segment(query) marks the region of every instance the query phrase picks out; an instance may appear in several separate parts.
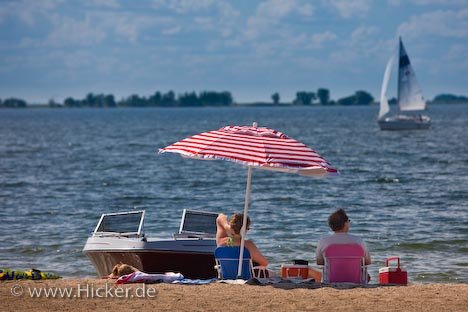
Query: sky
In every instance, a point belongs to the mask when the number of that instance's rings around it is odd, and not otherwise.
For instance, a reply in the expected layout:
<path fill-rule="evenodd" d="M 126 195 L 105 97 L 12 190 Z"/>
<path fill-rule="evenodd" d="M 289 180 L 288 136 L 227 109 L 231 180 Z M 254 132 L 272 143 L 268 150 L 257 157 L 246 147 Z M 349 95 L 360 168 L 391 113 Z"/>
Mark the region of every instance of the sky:
<path fill-rule="evenodd" d="M 88 92 L 114 94 L 118 99 L 132 95 L 150 96 L 156 91 L 167 92 L 172 89 L 176 94 L 195 91 L 231 91 L 236 102 L 271 101 L 271 94 L 278 92 L 283 102 L 292 101 L 297 91 L 315 91 L 319 88 L 328 88 L 332 99 L 348 96 L 359 90 L 369 91 L 375 98 L 379 97 L 385 65 L 392 54 L 396 53 L 398 37 L 402 38 L 424 95 L 428 100 L 441 93 L 468 95 L 468 0 L 268 0 L 264 1 L 246 0 L 81 0 L 0 0 L 0 98 L 15 97 L 32 102 L 62 101 L 69 96 L 82 100 Z M 395 96 L 395 68 L 388 92 L 389 97 Z"/>

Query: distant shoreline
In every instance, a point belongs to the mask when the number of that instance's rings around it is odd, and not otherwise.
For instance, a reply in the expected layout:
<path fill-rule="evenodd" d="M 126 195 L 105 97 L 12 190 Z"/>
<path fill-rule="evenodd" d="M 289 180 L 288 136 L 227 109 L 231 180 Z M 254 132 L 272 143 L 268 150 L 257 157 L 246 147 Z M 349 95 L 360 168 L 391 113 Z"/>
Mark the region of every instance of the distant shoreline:
<path fill-rule="evenodd" d="M 281 103 L 277 104 L 273 103 L 257 102 L 252 103 L 237 103 L 226 106 L 211 105 L 199 106 L 127 106 L 105 107 L 93 107 L 89 106 L 73 107 L 67 107 L 62 105 L 52 106 L 45 104 L 30 104 L 25 107 L 0 107 L 0 109 L 41 109 L 45 108 L 58 109 L 118 109 L 141 108 L 166 108 L 170 109 L 185 108 L 243 108 L 266 107 L 279 107 L 283 108 L 304 107 L 311 107 L 309 108 L 318 107 L 378 107 L 379 103 L 377 102 L 365 105 L 359 104 L 342 105 L 338 104 L 326 105 L 317 104 L 307 105 L 301 105 L 290 103 Z M 433 105 L 464 105 L 468 104 L 468 102 L 448 103 L 428 102 L 428 105 L 432 106 Z M 396 106 L 394 103 L 390 106 Z"/>
<path fill-rule="evenodd" d="M 227 91 L 220 92 L 210 91 L 199 92 L 198 96 L 195 92 L 176 95 L 172 90 L 166 93 L 157 92 L 149 97 L 141 97 L 135 94 L 117 101 L 113 94 L 97 94 L 89 93 L 82 99 L 66 98 L 62 103 L 56 102 L 52 99 L 47 103 L 31 103 L 19 98 L 14 98 L 0 99 L 0 108 L 15 108 L 38 107 L 65 108 L 80 108 L 84 107 L 97 108 L 138 107 L 290 107 L 303 106 L 307 107 L 322 106 L 370 106 L 380 104 L 370 94 L 365 91 L 356 91 L 354 95 L 349 96 L 335 100 L 331 99 L 329 89 L 319 88 L 316 93 L 312 92 L 301 91 L 296 93 L 296 98 L 290 102 L 281 102 L 279 93 L 272 94 L 271 101 L 258 101 L 239 103 L 234 101 L 232 94 Z M 460 95 L 446 94 L 439 94 L 432 99 L 426 101 L 428 105 L 441 104 L 468 104 L 468 97 Z M 387 102 L 391 105 L 397 104 L 397 98 L 392 98 Z"/>

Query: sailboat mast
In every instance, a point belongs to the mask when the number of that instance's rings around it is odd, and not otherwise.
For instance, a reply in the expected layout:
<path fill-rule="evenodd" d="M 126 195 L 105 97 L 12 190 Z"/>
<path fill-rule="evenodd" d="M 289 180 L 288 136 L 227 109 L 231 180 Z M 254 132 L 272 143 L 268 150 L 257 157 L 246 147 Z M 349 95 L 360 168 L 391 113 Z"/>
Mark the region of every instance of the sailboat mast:
<path fill-rule="evenodd" d="M 402 86 L 401 84 L 403 72 L 402 69 L 409 64 L 409 59 L 403 46 L 403 44 L 400 36 L 399 39 L 399 58 L 397 87 L 397 92 L 398 106 L 400 111 L 401 109 L 401 105 L 400 105 L 402 90 Z"/>

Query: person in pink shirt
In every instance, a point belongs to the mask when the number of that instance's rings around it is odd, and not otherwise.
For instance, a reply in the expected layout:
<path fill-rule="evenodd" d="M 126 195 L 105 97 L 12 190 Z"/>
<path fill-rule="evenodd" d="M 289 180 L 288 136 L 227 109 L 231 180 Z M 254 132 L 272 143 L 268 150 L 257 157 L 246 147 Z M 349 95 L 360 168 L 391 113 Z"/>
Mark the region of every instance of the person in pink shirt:
<path fill-rule="evenodd" d="M 343 209 L 339 209 L 331 214 L 328 219 L 328 223 L 330 227 L 333 232 L 333 234 L 323 237 L 319 240 L 316 251 L 316 260 L 318 265 L 324 265 L 324 259 L 323 255 L 325 250 L 329 245 L 336 244 L 358 244 L 362 246 L 365 252 L 365 264 L 367 265 L 371 264 L 371 258 L 366 245 L 364 241 L 359 237 L 348 233 L 350 229 L 350 225 L 351 221 L 348 217 L 346 213 Z"/>

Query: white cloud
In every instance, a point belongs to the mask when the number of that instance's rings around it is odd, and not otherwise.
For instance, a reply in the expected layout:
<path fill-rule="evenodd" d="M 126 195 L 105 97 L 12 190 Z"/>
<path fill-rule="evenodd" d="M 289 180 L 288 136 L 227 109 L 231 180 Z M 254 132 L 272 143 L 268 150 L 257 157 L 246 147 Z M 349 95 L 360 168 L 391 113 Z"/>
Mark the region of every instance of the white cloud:
<path fill-rule="evenodd" d="M 349 18 L 358 15 L 365 15 L 370 9 L 372 2 L 371 0 L 330 0 L 326 2 L 328 2 L 336 8 L 342 17 Z"/>
<path fill-rule="evenodd" d="M 172 35 L 176 34 L 180 32 L 182 27 L 180 26 L 176 26 L 174 27 L 162 30 L 162 32 L 161 33 L 165 35 Z"/>
<path fill-rule="evenodd" d="M 131 42 L 137 42 L 143 32 L 152 29 L 161 31 L 164 29 L 172 27 L 175 23 L 174 19 L 167 17 L 153 17 L 149 15 L 144 15 L 132 13 L 125 13 L 121 12 L 111 13 L 106 12 L 104 13 L 94 13 L 92 19 L 98 21 L 100 26 L 101 27 L 118 36 L 116 38 L 122 38 Z"/>
<path fill-rule="evenodd" d="M 348 66 L 354 64 L 363 64 L 364 59 L 369 61 L 365 62 L 369 64 L 377 60 L 378 62 L 382 59 L 382 62 L 386 61 L 396 43 L 394 39 L 389 40 L 381 39 L 379 36 L 380 32 L 378 28 L 374 26 L 361 26 L 352 30 L 348 38 L 337 42 L 337 46 L 330 52 L 330 62 L 336 67 L 345 64 Z M 362 70 L 357 66 L 351 66 L 347 68 L 356 73 Z"/>
<path fill-rule="evenodd" d="M 233 8 L 229 3 L 219 1 L 217 2 L 218 16 L 216 17 L 217 21 L 217 26 L 215 30 L 219 31 L 223 37 L 227 37 L 235 33 L 239 26 L 240 20 L 239 22 L 240 12 Z"/>
<path fill-rule="evenodd" d="M 448 48 L 445 54 L 442 59 L 445 61 L 441 62 L 433 62 L 434 66 L 438 68 L 441 71 L 447 71 L 447 64 L 451 65 L 450 70 L 454 72 L 468 70 L 468 60 L 466 56 L 468 55 L 468 46 L 461 44 L 454 44 Z"/>
<path fill-rule="evenodd" d="M 81 12 L 74 14 L 66 13 L 58 9 L 64 0 L 31 1 L 25 0 L 17 2 L 8 3 L 0 8 L 0 24 L 10 14 L 33 28 L 38 23 L 52 27 L 46 39 L 40 38 L 18 39 L 22 46 L 35 44 L 41 46 L 50 45 L 55 47 L 69 45 L 83 46 L 101 43 L 104 39 L 120 38 L 136 43 L 142 35 L 142 32 L 151 29 L 151 33 L 157 31 L 166 36 L 174 35 L 184 30 L 192 31 L 200 23 L 195 23 L 194 19 L 206 16 L 212 22 L 203 24 L 203 30 L 219 33 L 221 37 L 227 37 L 233 34 L 238 26 L 238 17 L 240 13 L 231 6 L 228 2 L 211 0 L 183 0 L 179 1 L 165 0 L 153 2 L 153 7 L 157 8 L 161 6 L 178 14 L 188 14 L 188 19 L 175 19 L 159 12 L 149 11 L 142 14 L 131 10 L 124 11 L 117 0 L 87 0 L 84 4 L 84 18 Z M 196 15 L 190 13 L 195 11 L 201 13 Z"/>
<path fill-rule="evenodd" d="M 37 41 L 32 38 L 28 37 L 25 37 L 21 39 L 19 45 L 20 48 L 32 48 L 36 45 Z"/>
<path fill-rule="evenodd" d="M 459 3 L 462 1 L 452 0 L 412 0 L 412 2 L 418 5 L 428 5 L 437 4 L 441 4 L 445 5 L 458 2 Z"/>
<path fill-rule="evenodd" d="M 22 22 L 31 27 L 35 26 L 38 18 L 42 18 L 46 16 L 55 10 L 64 0 L 53 0 L 33 1 L 23 0 L 21 1 L 17 1 L 2 3 L 2 7 L 0 10 L 0 24 L 5 17 L 5 16 L 10 15 L 19 18 Z"/>
<path fill-rule="evenodd" d="M 461 38 L 468 37 L 468 9 L 465 9 L 457 11 L 451 10 L 430 12 L 415 16 L 412 16 L 408 22 L 402 23 L 398 29 L 398 34 L 413 38 L 419 38 L 427 35 L 434 36 Z"/>
<path fill-rule="evenodd" d="M 87 0 L 88 4 L 91 6 L 101 7 L 114 8 L 119 8 L 121 7 L 118 1 L 116 0 Z"/>
<path fill-rule="evenodd" d="M 314 15 L 314 9 L 312 5 L 308 4 L 304 4 L 300 9 L 301 14 L 304 16 L 310 17 Z"/>
<path fill-rule="evenodd" d="M 154 32 L 158 30 L 163 34 L 167 35 L 176 33 L 177 28 L 179 27 L 176 20 L 170 17 L 156 17 L 148 15 L 143 15 L 130 12 L 117 12 L 93 11 L 89 13 L 86 13 L 84 19 L 78 19 L 67 16 L 55 14 L 49 17 L 53 25 L 53 29 L 48 37 L 47 43 L 56 46 L 77 45 L 82 46 L 98 44 L 107 39 L 112 40 L 117 40 L 122 39 L 134 43 L 138 41 L 144 32 L 150 29 Z"/>
<path fill-rule="evenodd" d="M 279 26 L 282 19 L 292 14 L 297 14 L 304 17 L 310 17 L 313 15 L 314 11 L 313 7 L 309 4 L 301 4 L 294 0 L 283 1 L 281 0 L 267 0 L 258 5 L 255 15 L 249 18 L 247 22 L 247 26 L 244 34 L 247 39 L 254 39 L 265 33 L 278 32 L 277 26 Z"/>
<path fill-rule="evenodd" d="M 356 44 L 360 45 L 363 41 L 368 41 L 370 37 L 378 33 L 378 29 L 374 26 L 369 26 L 371 27 L 359 27 L 352 31 L 351 36 L 351 43 Z"/>
<path fill-rule="evenodd" d="M 66 16 L 53 15 L 51 19 L 55 27 L 48 37 L 46 43 L 53 46 L 80 45 L 86 46 L 87 45 L 93 45 L 101 42 L 106 37 L 106 33 L 103 29 L 91 24 L 93 23 L 91 18 L 87 17 L 82 21 L 78 21 Z"/>
<path fill-rule="evenodd" d="M 257 10 L 257 17 L 279 19 L 287 15 L 294 10 L 296 6 L 296 2 L 294 1 L 268 0 L 259 4 Z"/>
<path fill-rule="evenodd" d="M 194 20 L 195 24 L 200 28 L 204 30 L 212 30 L 215 26 L 215 20 L 211 17 L 195 17 Z"/>
<path fill-rule="evenodd" d="M 153 8 L 158 9 L 163 8 L 167 8 L 180 14 L 184 14 L 189 12 L 196 11 L 209 8 L 216 2 L 212 0 L 153 0 L 152 3 Z"/>
<path fill-rule="evenodd" d="M 226 15 L 226 13 L 235 11 L 229 3 L 229 2 L 217 0 L 153 0 L 152 7 L 156 9 L 168 9 L 179 14 L 186 14 L 195 12 L 212 11 L 218 12 L 221 15 Z"/>
<path fill-rule="evenodd" d="M 168 0 L 170 1 L 166 1 L 169 8 L 178 13 L 183 14 L 196 11 L 205 10 L 212 8 L 212 7 L 217 5 L 215 0 Z"/>
<path fill-rule="evenodd" d="M 152 7 L 157 10 L 165 9 L 178 14 L 187 16 L 184 20 L 180 20 L 178 25 L 174 25 L 171 29 L 175 30 L 178 27 L 185 30 L 191 30 L 195 26 L 200 26 L 203 30 L 220 33 L 222 37 L 227 37 L 234 33 L 236 28 L 238 27 L 238 18 L 240 14 L 229 2 L 218 0 L 153 0 Z M 185 27 L 183 27 L 183 24 L 190 24 Z"/>
<path fill-rule="evenodd" d="M 95 56 L 89 51 L 78 50 L 68 53 L 60 53 L 54 57 L 62 61 L 65 67 L 70 70 L 81 70 L 87 68 L 96 64 L 95 60 Z"/>
<path fill-rule="evenodd" d="M 388 0 L 389 4 L 394 6 L 398 6 L 402 4 L 407 5 L 408 3 L 409 2 L 414 4 L 423 6 L 426 5 L 441 5 L 445 6 L 456 5 L 466 5 L 466 0 L 404 0 L 406 1 L 400 0 Z"/>
<path fill-rule="evenodd" d="M 314 49 L 318 49 L 323 47 L 325 43 L 333 41 L 337 39 L 338 38 L 336 34 L 330 31 L 324 31 L 326 32 L 317 33 L 313 34 L 311 38 L 311 43 L 307 46 L 310 48 Z"/>
<path fill-rule="evenodd" d="M 466 45 L 460 44 L 454 44 L 448 49 L 446 54 L 445 59 L 450 61 L 462 59 L 466 60 L 466 56 L 468 55 L 468 48 Z"/>
<path fill-rule="evenodd" d="M 113 29 L 114 27 L 115 34 L 116 34 L 121 37 L 126 39 L 131 42 L 136 42 L 139 36 L 139 24 L 130 22 L 126 17 L 121 17 L 113 21 L 115 22 Z"/>
<path fill-rule="evenodd" d="M 468 69 L 468 60 L 466 56 L 468 55 L 468 48 L 465 44 L 457 43 L 450 46 L 449 45 L 446 49 L 441 55 L 437 56 L 429 55 L 424 63 L 426 69 L 431 75 L 439 77 L 457 77 L 458 83 L 465 83 L 466 72 Z"/>

